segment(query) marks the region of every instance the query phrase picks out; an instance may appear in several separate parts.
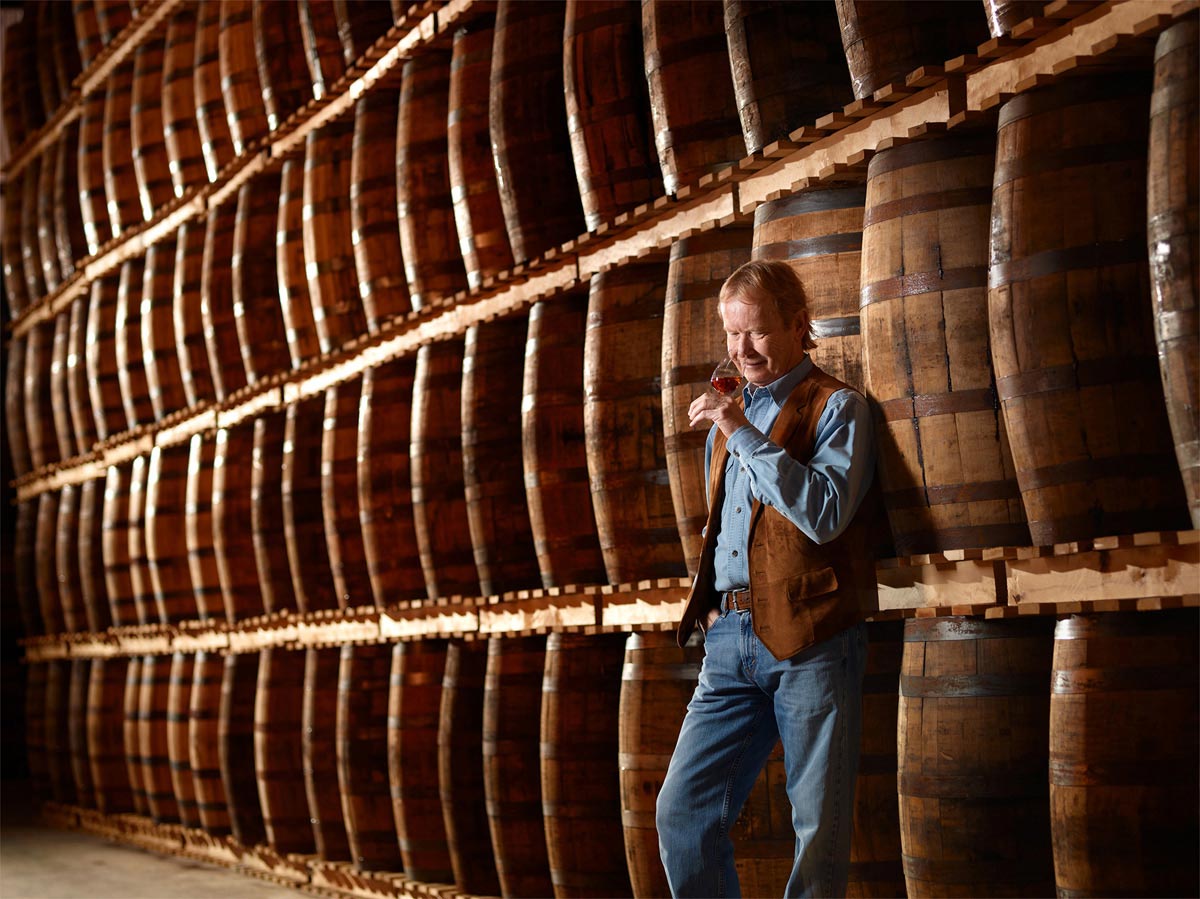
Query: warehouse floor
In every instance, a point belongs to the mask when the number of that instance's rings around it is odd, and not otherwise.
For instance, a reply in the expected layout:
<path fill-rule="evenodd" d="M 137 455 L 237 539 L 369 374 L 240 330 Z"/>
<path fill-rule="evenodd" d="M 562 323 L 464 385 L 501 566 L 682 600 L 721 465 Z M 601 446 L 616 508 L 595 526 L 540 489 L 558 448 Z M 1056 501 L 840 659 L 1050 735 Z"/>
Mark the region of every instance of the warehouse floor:
<path fill-rule="evenodd" d="M 219 868 L 187 860 L 160 856 L 134 848 L 112 844 L 96 836 L 35 826 L 28 803 L 6 782 L 0 811 L 0 896 L 4 899 L 232 899 L 293 899 L 304 894 Z"/>

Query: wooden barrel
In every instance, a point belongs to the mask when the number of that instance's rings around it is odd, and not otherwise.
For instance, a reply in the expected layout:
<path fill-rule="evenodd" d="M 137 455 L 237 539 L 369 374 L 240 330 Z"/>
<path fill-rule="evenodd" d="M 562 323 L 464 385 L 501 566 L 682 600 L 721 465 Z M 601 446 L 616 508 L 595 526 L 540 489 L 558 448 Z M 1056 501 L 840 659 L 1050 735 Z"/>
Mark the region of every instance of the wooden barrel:
<path fill-rule="evenodd" d="M 91 283 L 86 335 L 86 370 L 90 388 L 90 401 L 99 439 L 103 440 L 124 431 L 128 426 L 121 391 L 117 355 L 117 338 L 116 323 L 120 276 L 113 273 L 98 278 Z M 36 328 L 29 333 L 32 338 Z"/>
<path fill-rule="evenodd" d="M 189 442 L 184 514 L 184 538 L 187 550 L 188 570 L 193 591 L 196 613 L 200 621 L 220 624 L 226 621 L 224 601 L 213 541 L 213 478 L 216 450 L 216 445 L 213 433 L 194 434 Z"/>
<path fill-rule="evenodd" d="M 71 4 L 78 49 L 83 67 L 87 68 L 103 48 L 94 0 L 71 0 Z"/>
<path fill-rule="evenodd" d="M 247 382 L 253 384 L 290 368 L 289 352 L 279 300 L 276 252 L 276 227 L 281 180 L 277 173 L 265 173 L 245 182 L 238 192 L 233 239 L 232 266 L 232 305 L 235 325 Z"/>
<path fill-rule="evenodd" d="M 203 183 L 207 177 L 198 124 L 194 78 L 198 30 L 197 23 L 198 9 L 194 6 L 183 6 L 171 15 L 165 34 L 161 90 L 161 109 L 164 142 L 174 197 L 180 197 L 192 186 Z"/>
<path fill-rule="evenodd" d="M 36 154 L 26 167 L 21 185 L 21 244 L 26 290 L 31 302 L 38 300 L 47 293 L 44 268 L 42 264 L 39 231 L 40 220 L 38 206 L 40 192 L 40 176 L 43 158 Z"/>
<path fill-rule="evenodd" d="M 1197 110 L 1198 83 L 1197 71 L 1200 31 L 1194 22 L 1183 21 L 1165 31 L 1158 39 L 1155 56 L 1155 86 L 1152 98 L 1148 160 L 1147 235 L 1154 302 L 1155 335 L 1167 409 L 1177 458 L 1184 483 L 1193 527 L 1200 527 L 1200 384 L 1200 318 L 1197 311 L 1197 292 L 1200 288 L 1200 225 L 1196 212 L 1200 185 L 1200 114 Z"/>
<path fill-rule="evenodd" d="M 256 418 L 254 428 L 251 485 L 251 518 L 253 542 L 259 585 L 262 592 L 264 610 L 268 613 L 297 610 L 297 600 L 288 559 L 282 489 L 282 471 L 286 420 L 282 414 L 267 412 Z"/>
<path fill-rule="evenodd" d="M 795 847 L 795 835 L 791 823 L 792 806 L 786 791 L 786 768 L 782 743 L 776 742 L 736 819 L 730 827 L 730 831 L 740 889 L 749 896 L 783 895 L 791 872 Z"/>
<path fill-rule="evenodd" d="M 489 89 L 495 19 L 494 13 L 474 18 L 456 30 L 453 37 L 448 104 L 449 108 L 447 132 L 449 181 L 458 241 L 468 285 L 477 288 L 484 280 L 512 267 L 513 262 L 496 180 L 496 171 L 491 154 L 489 123 Z"/>
<path fill-rule="evenodd" d="M 48 146 L 42 154 L 34 203 L 35 229 L 39 261 L 42 269 L 42 278 L 47 294 L 54 293 L 60 286 L 66 275 L 60 265 L 55 228 L 55 210 L 54 181 L 58 155 L 58 140 Z"/>
<path fill-rule="evenodd" d="M 136 813 L 145 816 L 149 816 L 141 754 L 141 745 L 139 737 L 139 727 L 142 656 L 130 657 L 126 673 L 122 706 L 123 719 L 122 729 L 126 769 L 129 781 L 133 806 Z"/>
<path fill-rule="evenodd" d="M 95 0 L 95 10 L 102 43 L 105 47 L 113 43 L 120 34 L 131 22 L 133 15 L 132 5 L 129 0 Z"/>
<path fill-rule="evenodd" d="M 565 7 L 557 3 L 532 3 L 501 0 L 497 11 L 490 78 L 489 127 L 505 224 L 515 261 L 527 262 L 579 235 L 585 227 L 574 174 L 565 106 L 557 101 L 563 84 L 563 40 Z M 542 98 L 541 102 L 528 102 L 531 97 Z"/>
<path fill-rule="evenodd" d="M 83 228 L 89 254 L 95 254 L 114 237 L 108 211 L 106 190 L 103 175 L 104 169 L 103 150 L 105 95 L 103 91 L 98 90 L 81 99 L 81 106 L 77 172 Z"/>
<path fill-rule="evenodd" d="M 358 420 L 357 451 L 357 479 L 359 514 L 365 557 L 376 607 L 382 609 L 394 601 L 418 598 L 425 592 L 413 516 L 410 460 L 411 408 L 416 361 L 410 357 L 402 357 L 364 371 Z"/>
<path fill-rule="evenodd" d="M 906 891 L 902 858 L 897 791 L 897 726 L 899 683 L 903 652 L 903 621 L 868 622 L 868 649 L 862 689 L 862 729 L 856 782 L 853 827 L 847 897 L 905 897 Z"/>
<path fill-rule="evenodd" d="M 179 811 L 180 822 L 186 827 L 197 828 L 200 823 L 194 780 L 192 775 L 190 759 L 190 702 L 194 679 L 195 657 L 193 653 L 175 652 L 171 658 L 167 704 L 167 747 L 172 785 Z"/>
<path fill-rule="evenodd" d="M 421 346 L 418 352 L 413 392 L 411 442 L 412 501 L 417 543 L 427 594 L 430 599 L 458 594 L 470 596 L 479 595 L 479 581 L 474 563 L 463 476 L 461 418 L 461 372 L 463 367 L 464 345 L 460 339 Z"/>
<path fill-rule="evenodd" d="M 622 820 L 626 861 L 634 896 L 668 896 L 669 888 L 659 854 L 659 844 L 655 821 L 656 804 L 688 703 L 697 683 L 704 652 L 702 642 L 697 638 L 680 649 L 673 633 L 634 632 L 626 639 L 619 706 L 619 768 Z"/>
<path fill-rule="evenodd" d="M 877 3 L 866 0 L 836 0 L 842 38 L 855 99 L 866 99 L 886 84 L 903 81 L 906 75 L 924 65 L 940 66 L 947 60 L 961 54 L 970 52 L 987 39 L 985 18 L 979 5 L 972 3 L 943 3 L 936 0 L 912 0 L 903 4 Z"/>
<path fill-rule="evenodd" d="M 453 875 L 439 792 L 438 735 L 442 686 L 447 654 L 447 643 L 441 639 L 397 643 L 393 648 L 388 709 L 388 770 L 394 817 L 405 874 L 411 879 L 427 882 L 450 882 Z"/>
<path fill-rule="evenodd" d="M 113 465 L 108 468 L 104 488 L 102 520 L 102 556 L 106 590 L 113 625 L 118 627 L 137 624 L 138 618 L 134 604 L 129 552 L 130 506 L 130 467 Z"/>
<path fill-rule="evenodd" d="M 302 613 L 338 608 L 321 510 L 321 442 L 317 437 L 322 433 L 324 397 L 317 395 L 288 406 L 282 448 L 281 491 L 286 547 L 297 609 Z"/>
<path fill-rule="evenodd" d="M 35 56 L 36 79 L 40 88 L 39 93 L 46 121 L 53 118 L 58 109 L 62 96 L 55 69 L 56 21 L 56 4 L 42 4 L 30 10 L 28 14 L 34 21 L 34 31 L 40 51 Z"/>
<path fill-rule="evenodd" d="M 65 484 L 59 492 L 59 506 L 55 538 L 55 561 L 59 600 L 64 628 L 68 632 L 85 632 L 89 630 L 82 590 L 79 549 L 79 519 L 80 485 Z"/>
<path fill-rule="evenodd" d="M 292 368 L 297 368 L 307 360 L 317 357 L 321 353 L 315 324 L 307 277 L 303 236 L 303 200 L 304 176 L 303 161 L 297 158 L 285 160 L 281 172 L 281 182 L 276 237 L 279 294 Z"/>
<path fill-rule="evenodd" d="M 213 547 L 223 597 L 226 619 L 231 623 L 264 613 L 263 599 L 258 580 L 253 540 L 252 503 L 252 468 L 247 463 L 253 456 L 253 425 L 247 421 L 231 427 L 218 429 L 215 436 L 215 450 L 213 462 L 212 497 Z"/>
<path fill-rule="evenodd" d="M 32 499 L 18 504 L 13 553 L 14 577 L 23 633 L 36 637 L 45 633 L 38 603 L 36 547 L 37 543 L 37 521 L 38 503 Z"/>
<path fill-rule="evenodd" d="M 303 781 L 303 759 L 301 750 L 305 655 L 302 650 L 268 647 L 260 650 L 254 712 L 254 768 L 267 843 L 278 853 L 312 854 L 315 847 L 306 794 L 297 787 Z"/>
<path fill-rule="evenodd" d="M 522 443 L 525 486 L 532 530 L 543 586 L 547 589 L 571 584 L 596 584 L 606 580 L 588 479 L 583 402 L 583 340 L 587 311 L 587 296 L 579 292 L 536 303 L 530 310 L 522 393 Z"/>
<path fill-rule="evenodd" d="M 332 3 L 321 0 L 299 0 L 299 14 L 301 26 L 302 42 L 314 97 L 318 99 L 325 97 L 345 70 L 345 62 L 338 34 L 336 14 Z"/>
<path fill-rule="evenodd" d="M 145 525 L 148 562 L 160 623 L 173 624 L 197 618 L 199 611 L 190 573 L 187 538 L 187 494 L 190 446 L 185 443 L 168 446 L 156 446 L 150 453 L 145 514 Z"/>
<path fill-rule="evenodd" d="M 1050 673 L 1053 622 L 1045 618 L 1000 619 L 952 618 L 906 620 L 898 716 L 898 788 L 904 872 L 910 896 L 1017 896 L 1048 895 L 1053 891 L 1047 780 L 1049 696 L 1046 686 Z"/>
<path fill-rule="evenodd" d="M 252 4 L 251 0 L 221 0 L 220 31 L 218 42 L 221 87 L 234 154 L 239 156 L 256 146 L 258 141 L 267 135 L 268 129 L 256 58 Z"/>
<path fill-rule="evenodd" d="M 609 583 L 616 584 L 651 578 L 684 576 L 686 570 L 675 521 L 666 463 L 662 417 L 661 380 L 662 325 L 667 268 L 660 262 L 636 262 L 595 274 L 591 280 L 584 353 L 585 429 L 589 477 L 599 536 Z"/>
<path fill-rule="evenodd" d="M 83 227 L 78 175 L 78 163 L 80 136 L 80 125 L 77 120 L 64 126 L 57 145 L 53 173 L 53 207 L 52 214 L 58 262 L 64 278 L 74 275 L 79 269 L 76 263 L 88 255 L 88 249 Z"/>
<path fill-rule="evenodd" d="M 70 323 L 70 310 L 64 310 L 54 317 L 54 322 L 49 377 L 49 387 L 51 395 L 51 406 L 59 460 L 68 460 L 77 453 L 76 444 L 71 422 L 69 392 L 67 377 L 67 359 L 69 351 Z"/>
<path fill-rule="evenodd" d="M 233 202 L 209 208 L 203 251 L 200 307 L 209 371 L 216 400 L 221 403 L 247 384 L 246 371 L 238 336 L 233 294 L 233 256 L 237 206 Z"/>
<path fill-rule="evenodd" d="M 454 215 L 446 147 L 451 53 L 437 50 L 409 59 L 404 63 L 396 139 L 396 185 L 400 237 L 411 308 L 427 308 L 468 286 Z"/>
<path fill-rule="evenodd" d="M 307 135 L 305 146 L 302 236 L 313 318 L 321 353 L 331 353 L 366 331 L 366 319 L 358 289 L 353 250 L 350 207 L 351 167 L 353 139 L 353 119 L 334 120 Z"/>
<path fill-rule="evenodd" d="M 85 481 L 80 486 L 77 551 L 79 562 L 81 591 L 87 629 L 95 633 L 101 633 L 113 624 L 112 612 L 107 591 L 103 549 L 104 479 L 97 478 Z"/>
<path fill-rule="evenodd" d="M 68 714 L 68 743 L 75 789 L 76 803 L 81 807 L 91 809 L 97 808 L 95 785 L 93 779 L 87 737 L 87 704 L 92 660 L 84 658 L 70 659 Z"/>
<path fill-rule="evenodd" d="M 225 660 L 223 655 L 210 651 L 200 651 L 195 654 L 193 686 L 190 699 L 189 742 L 189 759 L 196 795 L 198 812 L 203 829 L 212 836 L 223 836 L 230 833 L 230 815 L 220 767 L 220 717 Z"/>
<path fill-rule="evenodd" d="M 477 895 L 495 895 L 500 889 L 487 819 L 478 814 L 484 798 L 483 724 L 484 683 L 487 660 L 487 644 L 482 641 L 452 641 L 448 647 L 442 686 L 437 740 L 439 788 L 446 834 L 455 883 L 460 892 Z"/>
<path fill-rule="evenodd" d="M 373 0 L 332 0 L 338 35 L 341 41 L 345 65 L 349 68 L 355 64 L 367 51 L 394 23 L 391 5 Z"/>
<path fill-rule="evenodd" d="M 350 848 L 340 798 L 337 770 L 337 743 L 336 720 L 340 648 L 311 648 L 307 649 L 302 710 L 302 754 L 305 786 L 317 855 L 324 861 L 350 859 Z"/>
<path fill-rule="evenodd" d="M 840 30 L 835 8 L 829 4 L 783 4 L 752 0 L 724 0 L 724 15 L 734 92 L 747 153 L 754 154 L 773 141 L 786 140 L 792 131 L 846 105 L 852 99 L 845 56 L 840 47 Z"/>
<path fill-rule="evenodd" d="M 399 110 L 399 91 L 392 89 L 376 89 L 361 96 L 356 102 L 351 157 L 350 209 L 353 238 L 353 251 L 359 291 L 369 332 L 376 333 L 384 322 L 411 309 L 404 269 L 397 206 L 397 164 L 394 146 Z"/>
<path fill-rule="evenodd" d="M 476 568 L 484 596 L 539 586 L 541 582 L 523 481 L 521 447 L 521 414 L 524 343 L 528 328 L 525 316 L 516 316 L 470 326 L 465 337 L 462 388 L 462 450 L 466 504 Z"/>
<path fill-rule="evenodd" d="M 46 749 L 46 687 L 49 667 L 45 664 L 37 663 L 28 666 L 26 680 L 24 717 L 26 758 L 29 769 L 32 796 L 35 800 L 42 801 L 50 799 L 49 768 Z"/>
<path fill-rule="evenodd" d="M 30 74 L 26 60 L 37 44 L 32 45 L 24 39 L 27 23 L 33 16 L 23 17 L 5 26 L 3 40 L 3 79 L 6 85 L 11 85 L 0 102 L 4 127 L 10 146 L 15 148 L 21 145 L 29 134 L 26 128 L 23 106 L 23 82 Z"/>
<path fill-rule="evenodd" d="M 313 98 L 313 89 L 304 55 L 298 4 L 286 3 L 255 3 L 252 10 L 256 64 L 268 128 L 273 132 L 297 110 Z"/>
<path fill-rule="evenodd" d="M 398 871 L 402 865 L 390 797 L 388 773 L 387 718 L 391 648 L 387 643 L 341 646 L 336 705 L 336 749 L 337 775 L 351 862 L 359 871 Z"/>
<path fill-rule="evenodd" d="M 259 657 L 256 652 L 226 655 L 221 691 L 218 735 L 219 767 L 227 803 L 233 837 L 244 846 L 253 846 L 265 840 L 265 830 L 255 776 L 254 757 L 254 713 Z"/>
<path fill-rule="evenodd" d="M 573 635 L 553 633 L 547 639 L 543 687 L 540 741 L 542 802 L 551 875 L 556 895 L 611 897 L 632 895 L 625 859 L 621 811 L 618 732 L 621 677 L 625 634 Z"/>
<path fill-rule="evenodd" d="M 186 408 L 188 404 L 181 373 L 174 321 L 176 265 L 179 253 L 174 235 L 149 247 L 146 251 L 140 323 L 144 370 L 154 417 L 158 422 L 169 414 Z"/>
<path fill-rule="evenodd" d="M 168 735 L 168 712 L 171 666 L 170 658 L 166 656 L 144 655 L 141 662 L 138 706 L 137 731 L 143 785 L 150 816 L 156 824 L 181 822 L 179 803 L 176 797 L 170 761 Z"/>
<path fill-rule="evenodd" d="M 1170 611 L 1074 615 L 1059 621 L 1055 631 L 1049 737 L 1049 801 L 1056 885 L 1059 896 L 1183 896 L 1196 894 L 1200 886 L 1192 859 L 1200 834 L 1195 798 L 1200 780 L 1200 668 L 1197 615 L 1194 609 Z"/>
<path fill-rule="evenodd" d="M 712 371 L 726 353 L 723 327 L 720 318 L 717 299 L 723 281 L 750 258 L 751 233 L 749 227 L 737 225 L 677 241 L 672 247 L 668 272 L 663 324 L 662 357 L 662 408 L 666 463 L 677 528 L 689 574 L 695 576 L 699 561 L 703 529 L 707 520 L 707 472 L 704 461 L 707 429 L 690 427 L 687 411 L 692 401 L 709 389 Z"/>
<path fill-rule="evenodd" d="M 638 6 L 618 0 L 567 0 L 563 42 L 564 91 L 571 150 L 587 229 L 594 230 L 617 215 L 662 195 L 662 179 L 652 135 L 649 100 L 641 48 L 641 21 Z"/>
<path fill-rule="evenodd" d="M 86 714 L 86 735 L 89 760 L 97 807 L 102 814 L 111 815 L 134 811 L 133 797 L 125 757 L 124 728 L 124 700 L 125 686 L 130 659 L 120 656 L 91 659 Z"/>
<path fill-rule="evenodd" d="M 174 191 L 167 153 L 163 101 L 165 46 L 164 35 L 147 39 L 135 50 L 131 114 L 132 161 L 142 216 L 147 222 L 153 218 L 155 211 L 173 199 Z"/>
<path fill-rule="evenodd" d="M 116 339 L 115 344 L 118 378 L 126 420 L 129 428 L 152 423 L 155 417 L 143 355 L 141 313 L 145 282 L 145 257 L 133 257 L 122 265 L 117 294 L 115 328 Z"/>
<path fill-rule="evenodd" d="M 862 235 L 861 320 L 864 384 L 881 420 L 879 473 L 897 554 L 907 555 L 961 548 L 1027 544 L 1028 532 L 996 392 L 988 338 L 987 307 L 987 248 L 994 152 L 994 138 L 989 134 L 916 142 L 879 152 L 869 163 L 866 211 Z"/>
<path fill-rule="evenodd" d="M 133 607 L 138 625 L 147 625 L 157 622 L 156 600 L 150 575 L 146 544 L 145 515 L 145 503 L 148 484 L 148 459 L 143 455 L 131 460 L 128 481 L 128 527 L 125 535 L 128 546 L 128 565 Z"/>
<path fill-rule="evenodd" d="M 192 73 L 195 115 L 197 122 L 202 154 L 209 182 L 216 181 L 220 170 L 233 159 L 234 155 L 221 87 L 220 54 L 219 50 L 221 3 L 209 2 L 197 5 L 195 31 L 195 51 Z"/>
<path fill-rule="evenodd" d="M 46 322 L 32 328 L 26 336 L 24 383 L 24 416 L 32 466 L 36 469 L 60 461 L 58 441 L 54 420 L 51 384 L 51 365 L 53 353 L 54 322 Z"/>
<path fill-rule="evenodd" d="M 4 216 L 3 229 L 0 234 L 4 286 L 8 311 L 11 317 L 15 317 L 28 307 L 30 300 L 25 281 L 21 239 L 22 233 L 21 213 L 22 209 L 22 191 L 19 177 L 7 182 L 3 191 L 3 208 Z"/>
<path fill-rule="evenodd" d="M 19 43 L 13 49 L 20 62 L 20 76 L 17 83 L 20 87 L 21 94 L 20 98 L 23 128 L 19 132 L 28 137 L 46 123 L 46 106 L 42 99 L 42 95 L 38 48 L 40 44 L 37 26 L 37 9 L 30 9 L 30 14 L 21 18 L 19 33 Z"/>
<path fill-rule="evenodd" d="M 69 743 L 70 662 L 64 659 L 46 662 L 47 670 L 44 715 L 44 738 L 50 793 L 55 803 L 74 804 L 78 802 Z"/>
<path fill-rule="evenodd" d="M 1014 26 L 1022 21 L 1041 15 L 1045 6 L 1037 0 L 984 0 L 984 8 L 990 35 L 995 38 L 1009 34 Z"/>
<path fill-rule="evenodd" d="M 26 350 L 26 341 L 15 337 L 6 348 L 7 362 L 6 366 L 4 391 L 5 395 L 5 431 L 14 473 L 18 477 L 27 473 L 32 467 L 25 416 L 24 399 L 24 377 Z"/>
<path fill-rule="evenodd" d="M 187 406 L 191 407 L 215 398 L 213 378 L 211 374 L 202 314 L 204 268 L 207 231 L 207 221 L 198 219 L 182 223 L 177 234 L 174 273 L 174 290 L 173 321 L 179 367 Z"/>
<path fill-rule="evenodd" d="M 81 294 L 71 302 L 66 375 L 71 425 L 80 452 L 88 452 L 99 437 L 90 397 L 91 386 L 87 371 L 87 326 L 89 310 L 89 296 Z M 28 452 L 26 444 L 23 451 Z"/>
<path fill-rule="evenodd" d="M 671 194 L 722 166 L 744 157 L 745 148 L 729 64 L 729 56 L 722 5 L 694 0 L 690 2 L 668 4 L 642 3 L 643 54 L 656 147 L 666 193 Z"/>
<path fill-rule="evenodd" d="M 1155 351 L 1144 239 L 1147 80 L 1129 73 L 1079 78 L 1017 96 L 1001 108 L 990 233 L 989 310 L 993 365 L 1032 540 L 1039 545 L 1107 535 L 1187 527 L 1186 504 L 1172 446 Z"/>
<path fill-rule="evenodd" d="M 115 236 L 143 222 L 132 155 L 132 125 L 133 61 L 128 61 L 115 68 L 106 81 L 102 147 L 105 191 L 110 221 Z"/>
<path fill-rule="evenodd" d="M 502 896 L 549 896 L 553 894 L 542 813 L 539 759 L 540 717 L 546 638 L 541 636 L 489 639 L 484 684 L 482 722 L 483 785 L 497 875 Z"/>
<path fill-rule="evenodd" d="M 337 605 L 341 610 L 373 605 L 374 601 L 359 516 L 357 451 L 359 415 L 362 381 L 355 379 L 326 388 L 321 456 L 321 501 L 326 539 Z"/>
<path fill-rule="evenodd" d="M 51 490 L 43 493 L 37 498 L 37 517 L 35 550 L 38 603 L 44 633 L 50 635 L 61 634 L 66 630 L 62 606 L 59 597 L 59 586 L 57 576 L 57 547 L 56 538 L 59 504 L 59 492 Z"/>

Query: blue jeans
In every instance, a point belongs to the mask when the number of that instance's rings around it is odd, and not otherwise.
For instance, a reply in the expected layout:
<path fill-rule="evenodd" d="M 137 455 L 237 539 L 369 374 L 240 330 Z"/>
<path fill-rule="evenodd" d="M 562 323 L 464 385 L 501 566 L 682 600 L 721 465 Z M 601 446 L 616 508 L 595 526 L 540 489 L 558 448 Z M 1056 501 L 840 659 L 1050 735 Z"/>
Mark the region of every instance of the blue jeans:
<path fill-rule="evenodd" d="M 847 884 L 853 819 L 853 803 L 860 742 L 862 680 L 866 657 L 866 625 L 854 626 L 784 661 L 777 661 L 753 633 L 751 612 L 723 611 L 706 633 L 705 655 L 698 685 L 691 700 L 657 803 L 656 821 L 661 855 L 673 897 L 740 897 L 730 829 L 777 740 L 782 738 L 796 840 L 794 861 L 785 896 L 844 896 Z"/>

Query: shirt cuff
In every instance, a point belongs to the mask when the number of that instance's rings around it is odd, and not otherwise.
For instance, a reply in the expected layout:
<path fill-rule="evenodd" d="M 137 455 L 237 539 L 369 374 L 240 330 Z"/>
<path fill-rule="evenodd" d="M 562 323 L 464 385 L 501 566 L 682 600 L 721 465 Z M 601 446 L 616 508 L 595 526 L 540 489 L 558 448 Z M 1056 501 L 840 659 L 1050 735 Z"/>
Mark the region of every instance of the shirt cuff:
<path fill-rule="evenodd" d="M 749 457 L 760 448 L 770 441 L 757 429 L 749 425 L 742 425 L 727 440 L 726 446 L 730 454 L 738 458 Z"/>

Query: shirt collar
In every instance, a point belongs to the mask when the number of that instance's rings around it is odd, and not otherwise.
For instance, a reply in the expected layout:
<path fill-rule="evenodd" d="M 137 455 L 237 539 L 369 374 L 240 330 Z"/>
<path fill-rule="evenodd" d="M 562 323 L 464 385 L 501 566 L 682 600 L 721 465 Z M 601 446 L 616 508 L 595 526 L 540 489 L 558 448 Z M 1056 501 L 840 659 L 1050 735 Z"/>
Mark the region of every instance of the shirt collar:
<path fill-rule="evenodd" d="M 758 388 L 748 384 L 743 388 L 743 397 L 745 405 L 749 406 L 753 396 L 761 390 L 766 392 L 778 409 L 782 409 L 784 403 L 793 390 L 813 369 L 814 364 L 807 352 L 801 362 L 782 376 L 764 387 Z"/>

